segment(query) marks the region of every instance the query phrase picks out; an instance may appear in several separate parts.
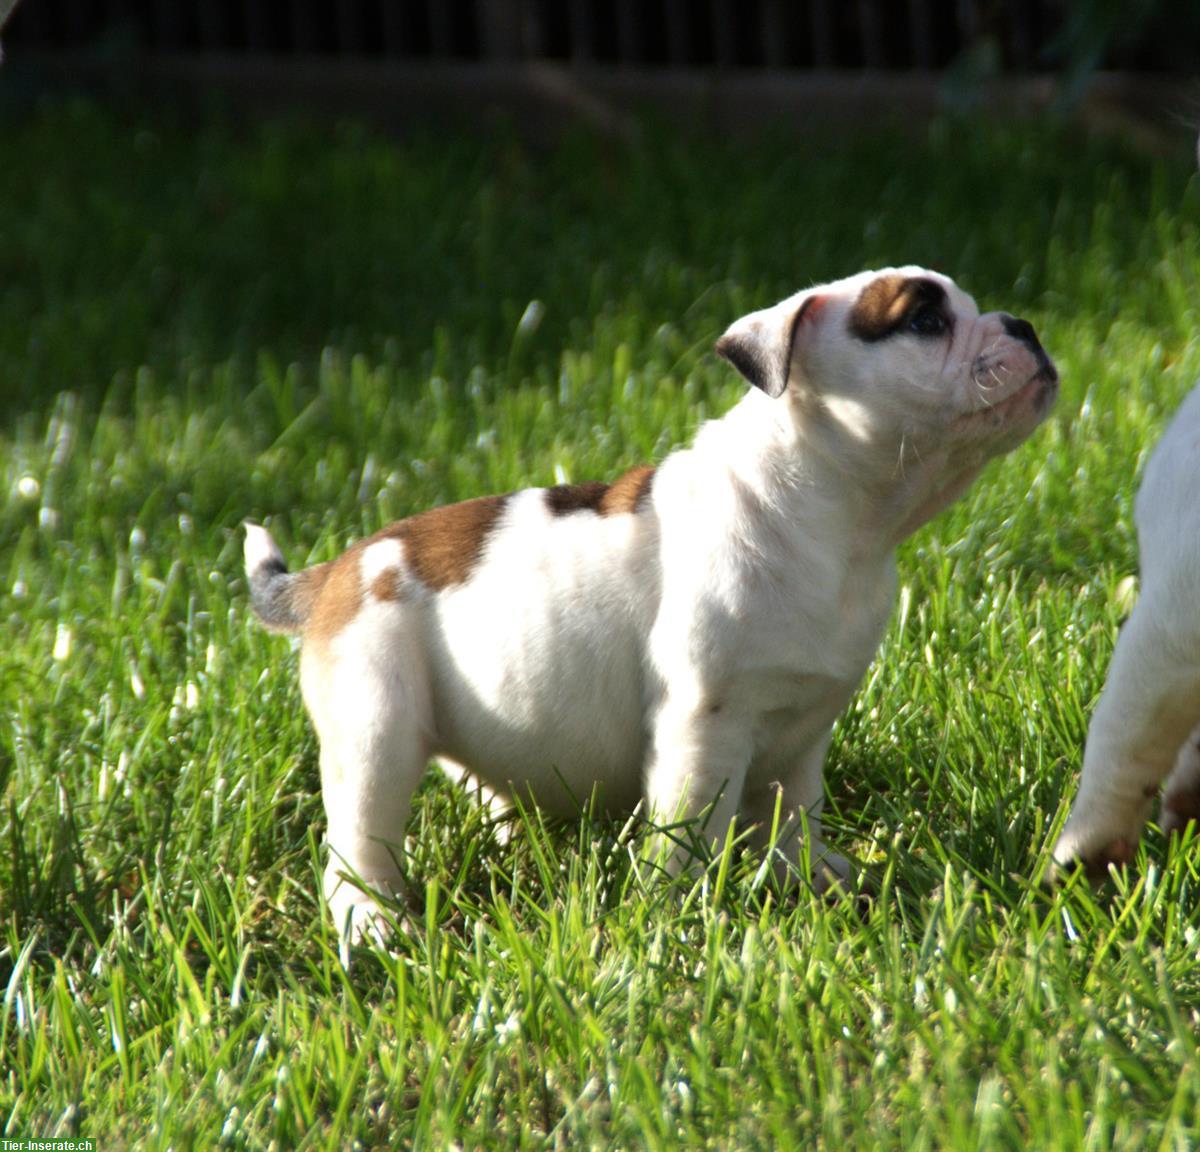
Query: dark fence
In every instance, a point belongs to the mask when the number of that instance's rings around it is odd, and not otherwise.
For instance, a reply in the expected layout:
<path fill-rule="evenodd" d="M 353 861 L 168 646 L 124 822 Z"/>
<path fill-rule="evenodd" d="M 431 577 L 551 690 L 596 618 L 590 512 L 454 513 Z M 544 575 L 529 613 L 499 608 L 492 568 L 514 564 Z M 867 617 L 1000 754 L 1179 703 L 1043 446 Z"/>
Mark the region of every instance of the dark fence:
<path fill-rule="evenodd" d="M 1023 73 L 1072 66 L 1193 74 L 1200 66 L 1200 0 L 1173 0 L 1123 5 L 1104 0 L 599 0 L 20 0 L 3 40 L 9 50 L 139 49 L 148 53 L 370 58 L 459 63 L 533 61 L 666 68 L 939 70 L 959 60 L 979 59 L 990 72 Z"/>

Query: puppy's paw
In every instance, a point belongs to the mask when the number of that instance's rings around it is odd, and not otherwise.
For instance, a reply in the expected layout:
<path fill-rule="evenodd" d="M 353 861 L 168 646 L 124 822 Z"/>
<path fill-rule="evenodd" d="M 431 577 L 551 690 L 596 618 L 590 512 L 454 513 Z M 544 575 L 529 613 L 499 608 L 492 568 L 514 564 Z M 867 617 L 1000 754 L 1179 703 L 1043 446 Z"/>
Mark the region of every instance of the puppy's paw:
<path fill-rule="evenodd" d="M 1086 756 L 1083 777 L 1067 821 L 1053 852 L 1055 867 L 1052 879 L 1081 865 L 1092 882 L 1104 879 L 1112 866 L 1125 866 L 1133 861 L 1142 831 L 1152 811 L 1159 789 L 1153 774 L 1136 765 L 1120 773 L 1109 772 L 1107 778 L 1095 769 L 1090 775 Z"/>
<path fill-rule="evenodd" d="M 340 877 L 331 885 L 327 876 L 327 901 L 334 926 L 338 933 L 340 958 L 344 967 L 350 968 L 351 948 L 361 945 L 387 948 L 395 936 L 395 928 L 405 922 L 389 915 L 377 896 L 396 898 L 401 894 L 401 885 L 395 882 L 373 885 L 369 888 L 361 887 L 349 878 Z"/>
<path fill-rule="evenodd" d="M 1110 868 L 1128 865 L 1134 858 L 1141 828 L 1141 822 L 1133 829 L 1087 829 L 1070 820 L 1053 851 L 1054 865 L 1049 879 L 1056 882 L 1081 865 L 1090 883 L 1098 883 L 1107 877 Z"/>

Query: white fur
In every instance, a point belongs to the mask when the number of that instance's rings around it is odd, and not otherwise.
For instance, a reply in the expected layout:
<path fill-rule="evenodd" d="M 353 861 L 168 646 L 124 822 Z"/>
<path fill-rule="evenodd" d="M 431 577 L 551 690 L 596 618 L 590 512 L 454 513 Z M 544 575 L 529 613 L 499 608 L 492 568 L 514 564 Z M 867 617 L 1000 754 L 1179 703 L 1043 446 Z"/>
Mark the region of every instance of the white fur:
<path fill-rule="evenodd" d="M 1129 861 L 1162 782 L 1167 780 L 1162 823 L 1168 828 L 1181 825 L 1200 800 L 1200 763 L 1195 746 L 1200 713 L 1200 385 L 1186 399 L 1149 460 L 1135 506 L 1141 573 L 1139 601 L 1122 629 L 1103 690 L 1089 727 L 1080 790 L 1053 856 L 1061 864 L 1082 860 L 1096 868 Z"/>
<path fill-rule="evenodd" d="M 778 362 L 787 389 L 776 399 L 754 388 L 724 417 L 704 424 L 692 445 L 668 456 L 654 476 L 649 505 L 635 514 L 551 513 L 542 489 L 511 497 L 467 581 L 437 593 L 423 587 L 410 570 L 395 539 L 363 552 L 364 590 L 382 568 L 397 567 L 401 595 L 381 602 L 366 592 L 363 612 L 328 648 L 303 650 L 303 692 L 318 731 L 331 855 L 326 887 L 338 922 L 359 933 L 374 923 L 369 897 L 340 878 L 347 871 L 385 892 L 398 890 L 409 800 L 430 757 L 444 757 L 499 791 L 529 793 L 549 812 L 574 813 L 591 800 L 622 813 L 639 805 L 658 821 L 707 815 L 706 834 L 719 843 L 736 816 L 765 838 L 778 799 L 793 831 L 776 846 L 779 868 L 797 864 L 799 814 L 807 810 L 808 842 L 819 882 L 846 875 L 846 863 L 821 845 L 822 764 L 834 724 L 876 652 L 893 601 L 895 545 L 963 490 L 990 457 L 1019 443 L 1044 416 L 1055 382 L 1046 362 L 1004 330 L 1002 314 L 979 315 L 973 301 L 943 276 L 907 267 L 944 285 L 955 324 L 952 338 L 905 333 L 867 343 L 848 332 L 847 319 L 860 292 L 880 273 L 868 273 L 802 293 L 740 321 L 729 331 Z M 818 299 L 793 328 L 791 323 L 810 296 Z"/>
<path fill-rule="evenodd" d="M 380 576 L 387 572 L 399 569 L 403 559 L 402 548 L 399 541 L 392 539 L 383 539 L 372 544 L 364 550 L 361 560 L 361 570 L 364 584 L 369 586 Z"/>

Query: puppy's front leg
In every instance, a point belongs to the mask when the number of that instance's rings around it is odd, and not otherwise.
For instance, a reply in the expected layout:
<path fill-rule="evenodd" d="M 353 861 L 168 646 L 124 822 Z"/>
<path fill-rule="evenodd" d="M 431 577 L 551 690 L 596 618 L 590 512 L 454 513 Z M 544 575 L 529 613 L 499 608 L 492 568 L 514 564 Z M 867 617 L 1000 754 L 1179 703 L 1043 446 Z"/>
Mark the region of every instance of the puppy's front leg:
<path fill-rule="evenodd" d="M 650 818 L 663 823 L 702 819 L 702 835 L 709 845 L 719 850 L 738 811 L 752 747 L 750 719 L 715 702 L 692 696 L 687 699 L 667 698 L 654 717 L 652 755 L 646 770 L 645 793 Z M 678 875 L 688 860 L 689 850 L 681 837 L 677 837 L 666 864 L 671 875 Z"/>
<path fill-rule="evenodd" d="M 1092 873 L 1102 873 L 1108 864 L 1129 862 L 1158 791 L 1200 715 L 1200 665 L 1191 638 L 1171 628 L 1170 618 L 1145 599 L 1135 608 L 1120 635 L 1106 683 L 1089 728 L 1079 792 L 1053 855 L 1060 865 L 1082 861 Z"/>
<path fill-rule="evenodd" d="M 849 879 L 852 871 L 849 861 L 826 847 L 822 839 L 820 815 L 824 802 L 823 768 L 832 735 L 830 731 L 806 748 L 801 741 L 794 749 L 790 770 L 779 772 L 769 769 L 763 775 L 765 781 L 747 788 L 743 807 L 747 820 L 754 822 L 754 842 L 760 849 L 772 849 L 772 865 L 779 883 L 786 885 L 794 876 L 800 852 L 807 850 L 813 884 L 818 892 L 830 891 Z M 778 838 L 771 844 L 771 833 L 778 809 Z"/>

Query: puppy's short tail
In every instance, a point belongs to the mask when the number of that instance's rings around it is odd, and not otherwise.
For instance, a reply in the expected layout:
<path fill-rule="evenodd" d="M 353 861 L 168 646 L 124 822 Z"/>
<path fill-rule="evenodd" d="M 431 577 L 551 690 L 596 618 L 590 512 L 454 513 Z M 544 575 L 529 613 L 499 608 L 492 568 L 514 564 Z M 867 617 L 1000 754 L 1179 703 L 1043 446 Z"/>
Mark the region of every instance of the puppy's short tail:
<path fill-rule="evenodd" d="M 283 555 L 266 529 L 249 521 L 245 521 L 244 561 L 253 611 L 268 630 L 286 633 L 299 632 L 307 621 L 318 593 L 324 584 L 329 565 L 323 564 L 295 573 L 289 573 Z"/>

